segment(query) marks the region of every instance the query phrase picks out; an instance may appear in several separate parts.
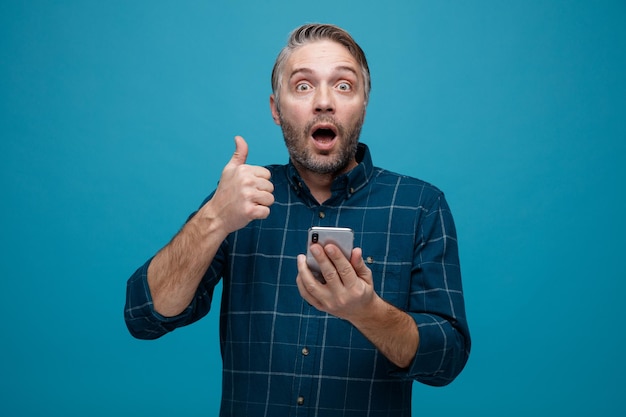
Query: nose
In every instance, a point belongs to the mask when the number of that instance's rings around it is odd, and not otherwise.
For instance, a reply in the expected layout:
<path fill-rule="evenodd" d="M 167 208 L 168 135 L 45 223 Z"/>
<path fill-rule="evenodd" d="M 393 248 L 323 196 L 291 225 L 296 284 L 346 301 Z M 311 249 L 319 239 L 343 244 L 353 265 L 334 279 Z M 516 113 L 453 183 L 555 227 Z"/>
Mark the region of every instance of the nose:
<path fill-rule="evenodd" d="M 334 113 L 335 108 L 333 96 L 330 88 L 326 86 L 320 86 L 317 90 L 315 97 L 315 113 Z"/>

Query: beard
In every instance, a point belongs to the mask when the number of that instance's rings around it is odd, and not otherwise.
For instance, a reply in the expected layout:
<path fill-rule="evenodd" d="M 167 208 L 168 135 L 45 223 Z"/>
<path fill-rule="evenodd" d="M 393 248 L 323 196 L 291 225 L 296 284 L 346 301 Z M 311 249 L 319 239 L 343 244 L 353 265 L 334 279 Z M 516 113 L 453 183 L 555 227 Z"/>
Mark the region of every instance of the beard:
<path fill-rule="evenodd" d="M 280 116 L 281 127 L 288 152 L 293 163 L 311 172 L 318 174 L 335 176 L 343 173 L 350 163 L 354 160 L 362 126 L 364 122 L 364 111 L 357 120 L 349 125 L 340 124 L 333 116 L 325 115 L 317 116 L 312 120 L 301 130 Z M 328 153 L 320 155 L 315 154 L 307 145 L 312 127 L 319 123 L 330 123 L 335 126 L 341 141 L 332 156 Z"/>

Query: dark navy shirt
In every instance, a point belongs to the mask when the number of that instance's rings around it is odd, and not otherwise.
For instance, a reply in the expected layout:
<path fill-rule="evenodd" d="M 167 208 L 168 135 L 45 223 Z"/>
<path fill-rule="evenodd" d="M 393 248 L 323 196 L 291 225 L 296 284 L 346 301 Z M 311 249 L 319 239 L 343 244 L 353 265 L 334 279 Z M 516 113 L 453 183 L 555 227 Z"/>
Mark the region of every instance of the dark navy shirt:
<path fill-rule="evenodd" d="M 317 204 L 292 164 L 270 166 L 275 200 L 268 219 L 254 221 L 225 240 L 206 273 L 191 305 L 179 316 L 167 319 L 154 311 L 147 281 L 148 261 L 128 279 L 125 317 L 130 333 L 139 338 L 152 339 L 199 319 L 209 312 L 214 286 L 223 279 L 220 324 L 220 339 L 223 362 L 222 416 L 411 416 L 412 381 L 416 380 L 431 385 L 444 385 L 452 381 L 464 367 L 470 351 L 470 338 L 466 319 L 454 221 L 441 191 L 425 182 L 374 167 L 367 147 L 360 143 L 357 157 L 358 167 L 334 180 L 330 200 Z M 350 227 L 355 231 L 355 246 L 361 247 L 366 265 L 372 270 L 375 290 L 383 299 L 409 314 L 419 327 L 420 343 L 416 356 L 408 368 L 400 369 L 392 364 L 350 323 L 317 310 L 300 297 L 295 280 L 297 275 L 296 256 L 306 252 L 307 232 L 311 226 L 331 226 Z"/>

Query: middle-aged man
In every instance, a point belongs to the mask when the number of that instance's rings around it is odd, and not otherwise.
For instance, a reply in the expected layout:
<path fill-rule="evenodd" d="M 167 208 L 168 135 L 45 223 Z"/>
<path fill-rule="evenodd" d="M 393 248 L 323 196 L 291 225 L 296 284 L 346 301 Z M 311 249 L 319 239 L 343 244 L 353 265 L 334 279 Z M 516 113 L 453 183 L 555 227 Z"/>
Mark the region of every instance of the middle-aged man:
<path fill-rule="evenodd" d="M 272 74 L 271 114 L 281 128 L 290 157 L 289 164 L 264 167 L 246 165 L 248 146 L 242 137 L 235 137 L 236 152 L 223 169 L 219 185 L 168 244 L 128 279 L 125 319 L 130 332 L 137 338 L 152 339 L 202 318 L 209 310 L 216 283 L 223 282 L 219 336 L 223 362 L 221 416 L 411 416 L 412 381 L 438 386 L 450 383 L 463 369 L 471 348 L 463 297 L 456 234 L 452 215 L 441 191 L 426 182 L 374 167 L 368 147 L 358 141 L 370 92 L 370 74 L 364 53 L 348 33 L 333 25 L 309 24 L 295 29 L 277 59 Z M 355 248 L 348 260 L 335 245 L 311 245 L 311 252 L 319 264 L 325 281 L 316 279 L 305 261 L 308 229 L 313 226 L 337 226 L 353 228 Z"/>

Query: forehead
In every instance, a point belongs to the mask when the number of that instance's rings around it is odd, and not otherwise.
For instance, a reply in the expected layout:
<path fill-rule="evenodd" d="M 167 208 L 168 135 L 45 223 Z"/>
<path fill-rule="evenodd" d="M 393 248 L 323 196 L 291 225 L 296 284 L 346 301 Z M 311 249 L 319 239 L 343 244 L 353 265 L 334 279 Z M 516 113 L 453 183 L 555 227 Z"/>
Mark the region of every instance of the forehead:
<path fill-rule="evenodd" d="M 340 68 L 351 69 L 358 74 L 359 64 L 346 47 L 336 42 L 328 40 L 322 40 L 311 42 L 299 47 L 292 52 L 286 63 L 286 76 L 289 77 L 294 71 L 305 70 L 320 72 L 329 71 Z"/>

